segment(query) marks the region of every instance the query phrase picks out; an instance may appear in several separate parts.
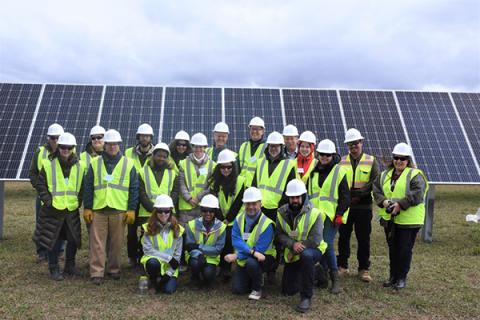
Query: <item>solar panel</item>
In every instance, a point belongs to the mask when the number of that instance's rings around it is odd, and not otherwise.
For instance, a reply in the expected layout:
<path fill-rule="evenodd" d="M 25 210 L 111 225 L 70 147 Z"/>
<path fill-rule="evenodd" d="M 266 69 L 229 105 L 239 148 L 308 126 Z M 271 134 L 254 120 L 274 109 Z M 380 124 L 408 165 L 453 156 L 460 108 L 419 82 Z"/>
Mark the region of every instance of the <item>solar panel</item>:
<path fill-rule="evenodd" d="M 460 117 L 478 163 L 480 163 L 480 132 L 479 128 L 480 124 L 480 93 L 451 93 L 452 97 L 456 106 Z"/>
<path fill-rule="evenodd" d="M 331 139 L 339 149 L 343 144 L 345 130 L 343 125 L 340 107 L 335 90 L 315 90 L 293 89 L 283 89 L 283 95 L 285 114 L 287 123 L 296 125 L 300 133 L 306 130 L 314 132 L 317 138 L 317 142 L 324 139 Z"/>
<path fill-rule="evenodd" d="M 357 128 L 365 138 L 364 147 L 365 152 L 373 155 L 380 159 L 379 164 L 381 164 L 383 159 L 390 159 L 393 147 L 399 142 L 406 142 L 407 140 L 401 123 L 393 93 L 389 91 L 353 91 L 341 90 L 340 93 L 345 118 L 348 128 Z M 349 151 L 342 143 L 341 154 L 345 154 Z"/>
<path fill-rule="evenodd" d="M 151 125 L 154 131 L 154 144 L 157 140 L 159 131 L 161 111 L 162 95 L 163 87 L 144 87 L 122 86 L 107 86 L 104 99 L 100 123 L 103 126 L 107 129 L 115 129 L 119 131 L 122 137 L 123 143 L 123 151 L 132 146 L 136 145 L 136 134 L 138 126 L 143 123 L 147 123 Z"/>
<path fill-rule="evenodd" d="M 249 135 L 248 129 L 248 125 L 251 119 L 256 116 L 260 117 L 264 120 L 266 128 L 265 132 L 267 134 L 273 131 L 277 131 L 281 132 L 283 129 L 283 119 L 282 115 L 280 93 L 279 89 L 265 89 L 243 88 L 225 88 L 225 121 L 229 126 L 231 132 L 229 136 L 229 146 L 235 150 L 238 150 L 241 144 L 248 139 Z"/>
<path fill-rule="evenodd" d="M 0 83 L 0 126 L 2 133 L 0 136 L 0 145 L 1 149 L 0 156 L 0 179 L 15 179 L 23 152 L 26 140 L 34 114 L 35 109 L 41 90 L 42 85 L 24 84 L 16 84 Z"/>
<path fill-rule="evenodd" d="M 30 141 L 21 173 L 20 178 L 28 178 L 28 171 L 32 157 L 36 149 L 41 145 L 45 143 L 47 130 L 52 123 L 56 122 L 62 125 L 66 131 L 71 133 L 76 137 L 79 147 L 87 138 L 91 127 L 96 124 L 96 121 L 102 93 L 102 86 L 77 85 L 46 85 L 38 112 Z M 77 152 L 81 152 L 83 149 L 77 147 Z"/>
<path fill-rule="evenodd" d="M 430 181 L 440 183 L 480 182 L 480 176 L 477 170 L 453 107 L 447 93 L 423 92 L 396 92 L 398 100 L 417 163 L 418 167 L 425 171 Z"/>
<path fill-rule="evenodd" d="M 214 125 L 222 120 L 222 94 L 220 88 L 196 88 L 174 87 L 167 87 L 166 90 L 164 106 L 163 131 L 162 140 L 168 144 L 179 130 L 184 130 L 191 135 L 200 132 L 210 138 Z"/>

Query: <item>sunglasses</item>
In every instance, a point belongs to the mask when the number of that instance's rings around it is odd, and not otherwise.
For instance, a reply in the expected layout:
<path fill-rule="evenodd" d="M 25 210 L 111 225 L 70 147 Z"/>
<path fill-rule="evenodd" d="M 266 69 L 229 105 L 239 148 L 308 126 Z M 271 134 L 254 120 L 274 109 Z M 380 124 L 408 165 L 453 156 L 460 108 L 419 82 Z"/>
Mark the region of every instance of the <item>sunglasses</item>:
<path fill-rule="evenodd" d="M 350 146 L 355 146 L 357 145 L 362 141 L 358 140 L 356 141 L 348 142 L 347 145 Z"/>
<path fill-rule="evenodd" d="M 209 213 L 214 214 L 215 212 L 215 210 L 211 208 L 201 208 L 201 212 L 204 213 Z"/>
<path fill-rule="evenodd" d="M 232 170 L 233 168 L 233 166 L 220 166 L 220 170 Z"/>
<path fill-rule="evenodd" d="M 407 161 L 409 158 L 408 157 L 394 156 L 393 155 L 393 159 L 397 161 Z"/>
<path fill-rule="evenodd" d="M 92 141 L 97 140 L 102 140 L 103 139 L 103 135 L 98 135 L 100 136 L 92 136 L 91 139 Z"/>
<path fill-rule="evenodd" d="M 58 140 L 59 138 L 59 136 L 49 136 L 48 138 L 51 140 Z"/>
<path fill-rule="evenodd" d="M 320 153 L 319 152 L 319 156 L 322 157 L 332 157 L 333 155 L 332 154 Z"/>
<path fill-rule="evenodd" d="M 74 146 L 68 146 L 63 145 L 59 146 L 59 149 L 66 150 L 73 150 L 74 148 Z"/>
<path fill-rule="evenodd" d="M 171 213 L 171 210 L 159 210 L 157 209 L 156 213 L 159 214 L 167 215 Z"/>
<path fill-rule="evenodd" d="M 177 143 L 177 145 L 175 146 L 180 147 L 187 147 L 187 144 L 181 143 Z"/>

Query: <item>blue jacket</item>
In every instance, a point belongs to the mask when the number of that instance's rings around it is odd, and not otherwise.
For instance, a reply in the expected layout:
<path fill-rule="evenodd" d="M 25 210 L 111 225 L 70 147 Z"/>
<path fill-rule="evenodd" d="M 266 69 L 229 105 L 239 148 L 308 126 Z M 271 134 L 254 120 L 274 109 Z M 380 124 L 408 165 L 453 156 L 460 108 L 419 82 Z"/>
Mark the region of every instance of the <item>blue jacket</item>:
<path fill-rule="evenodd" d="M 206 256 L 216 256 L 220 254 L 224 247 L 225 244 L 226 234 L 225 230 L 217 239 L 214 245 L 200 244 L 198 250 L 193 250 L 189 253 L 194 257 L 203 253 Z M 196 242 L 194 235 L 190 229 L 190 228 L 186 227 L 186 238 L 185 243 L 186 245 L 191 244 L 195 244 Z M 203 233 L 207 231 L 203 223 L 203 218 L 200 217 L 195 220 L 195 229 L 199 230 Z M 222 223 L 219 219 L 215 219 L 211 232 L 220 228 Z"/>
<path fill-rule="evenodd" d="M 237 259 L 244 260 L 251 256 L 250 253 L 251 249 L 253 248 L 257 251 L 263 254 L 268 248 L 274 237 L 274 228 L 272 224 L 268 226 L 265 230 L 260 236 L 257 242 L 254 247 L 250 247 L 247 244 L 242 238 L 238 224 L 236 219 L 232 230 L 232 244 L 237 254 Z M 258 222 L 260 216 L 259 214 L 253 226 L 255 226 Z"/>

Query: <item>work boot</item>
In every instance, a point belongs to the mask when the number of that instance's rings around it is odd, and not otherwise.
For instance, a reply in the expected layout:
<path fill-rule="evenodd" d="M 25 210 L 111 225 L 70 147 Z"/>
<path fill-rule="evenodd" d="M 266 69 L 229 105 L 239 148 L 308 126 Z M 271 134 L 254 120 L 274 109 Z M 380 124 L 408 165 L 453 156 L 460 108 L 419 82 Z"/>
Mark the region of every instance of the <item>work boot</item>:
<path fill-rule="evenodd" d="M 66 263 L 64 269 L 64 274 L 70 276 L 80 276 L 82 275 L 80 271 L 76 268 L 74 263 Z"/>
<path fill-rule="evenodd" d="M 131 268 L 136 268 L 138 264 L 137 259 L 132 257 L 129 257 L 128 260 L 128 267 Z"/>
<path fill-rule="evenodd" d="M 348 268 L 345 268 L 340 266 L 338 269 L 338 273 L 340 277 L 348 276 L 349 274 L 350 273 Z"/>
<path fill-rule="evenodd" d="M 330 277 L 332 282 L 332 286 L 330 292 L 333 294 L 339 294 L 341 290 L 340 287 L 338 271 L 330 271 Z"/>
<path fill-rule="evenodd" d="M 56 281 L 60 281 L 64 280 L 64 278 L 62 274 L 60 272 L 59 266 L 57 265 L 53 265 L 55 266 L 50 266 L 49 269 L 51 277 L 51 279 Z"/>
<path fill-rule="evenodd" d="M 103 279 L 104 281 L 103 277 L 92 277 L 91 280 L 92 283 L 98 286 L 101 286 L 99 285 L 103 284 Z"/>
<path fill-rule="evenodd" d="M 301 299 L 300 303 L 296 306 L 295 310 L 301 313 L 305 313 L 309 311 L 311 304 L 311 299 L 307 298 L 301 298 Z"/>
<path fill-rule="evenodd" d="M 368 283 L 372 282 L 372 279 L 370 275 L 368 270 L 359 270 L 359 276 L 362 281 Z"/>
<path fill-rule="evenodd" d="M 315 266 L 315 272 L 317 284 L 317 287 L 324 289 L 328 288 L 328 276 L 327 272 L 320 263 Z"/>
<path fill-rule="evenodd" d="M 406 286 L 406 279 L 399 279 L 395 284 L 393 287 L 394 289 L 398 291 L 405 288 Z"/>
<path fill-rule="evenodd" d="M 397 281 L 396 280 L 393 276 L 390 276 L 390 278 L 384 282 L 383 283 L 383 287 L 387 288 L 390 287 L 394 286 L 395 285 Z"/>

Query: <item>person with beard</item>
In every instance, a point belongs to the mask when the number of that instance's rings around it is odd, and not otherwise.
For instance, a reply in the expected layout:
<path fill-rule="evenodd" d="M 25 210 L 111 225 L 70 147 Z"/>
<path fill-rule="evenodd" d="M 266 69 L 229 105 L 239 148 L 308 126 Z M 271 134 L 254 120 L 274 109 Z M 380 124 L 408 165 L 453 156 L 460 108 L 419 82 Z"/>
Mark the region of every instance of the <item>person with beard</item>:
<path fill-rule="evenodd" d="M 175 170 L 173 162 L 169 162 L 169 147 L 164 143 L 158 143 L 153 149 L 152 158 L 148 160 L 139 173 L 139 197 L 140 203 L 139 214 L 131 228 L 136 230 L 131 235 L 137 237 L 137 229 L 146 223 L 154 209 L 154 202 L 157 197 L 162 194 L 172 196 L 173 186 L 177 176 L 177 171 Z M 141 243 L 137 240 L 133 243 L 133 240 L 127 244 L 132 246 L 128 251 L 133 253 L 133 257 L 138 263 L 143 254 Z M 133 248 L 133 244 L 137 245 Z M 141 234 L 144 231 L 140 230 Z"/>
<path fill-rule="evenodd" d="M 103 154 L 104 142 L 103 137 L 104 139 L 105 130 L 102 126 L 96 125 L 90 131 L 90 137 L 91 141 L 89 141 L 85 147 L 85 149 L 80 155 L 80 161 L 82 161 L 86 168 L 89 168 L 91 161 L 91 159 Z"/>
<path fill-rule="evenodd" d="M 345 170 L 339 165 L 340 157 L 336 152 L 335 144 L 329 139 L 321 140 L 317 147 L 318 158 L 318 162 L 311 174 L 307 184 L 308 188 L 308 193 L 310 200 L 315 207 L 319 209 L 322 214 L 326 216 L 324 223 L 323 238 L 327 244 L 326 254 L 322 260 L 322 264 L 330 270 L 330 278 L 332 282 L 331 293 L 336 294 L 341 292 L 338 274 L 338 269 L 334 247 L 334 240 L 338 231 L 339 226 L 344 222 L 348 215 L 348 210 L 350 202 L 350 190 Z"/>
<path fill-rule="evenodd" d="M 227 147 L 227 143 L 230 131 L 228 126 L 225 122 L 220 122 L 215 125 L 213 132 L 214 136 L 214 142 L 213 146 L 206 149 L 206 152 L 211 159 L 216 162 L 218 157 L 219 153 L 224 150 L 229 150 Z"/>
<path fill-rule="evenodd" d="M 173 294 L 176 290 L 180 259 L 182 250 L 182 236 L 184 232 L 184 228 L 178 224 L 177 220 L 173 215 L 173 200 L 167 195 L 159 195 L 155 200 L 153 212 L 146 223 L 142 225 L 144 232 L 142 239 L 143 250 L 144 254 L 141 259 L 141 263 L 149 277 L 149 287 L 157 293 Z"/>
<path fill-rule="evenodd" d="M 300 291 L 300 302 L 295 309 L 300 312 L 307 312 L 310 308 L 315 276 L 315 264 L 320 261 L 322 255 L 325 250 L 326 244 L 323 240 L 323 219 L 319 209 L 314 207 L 307 199 L 307 190 L 302 180 L 294 179 L 287 184 L 286 193 L 289 199 L 289 203 L 279 208 L 276 223 L 276 237 L 285 249 L 283 255 L 285 263 L 284 271 L 282 279 L 282 294 L 287 295 L 294 295 Z"/>
<path fill-rule="evenodd" d="M 240 175 L 245 178 L 245 182 L 247 187 L 251 187 L 257 164 L 257 161 L 263 157 L 266 146 L 264 137 L 265 129 L 265 125 L 263 119 L 255 117 L 250 120 L 249 125 L 249 131 L 250 139 L 242 144 L 239 149 L 238 156 L 239 157 Z"/>
<path fill-rule="evenodd" d="M 307 182 L 313 169 L 316 165 L 317 161 L 315 158 L 315 152 L 316 138 L 313 132 L 309 131 L 305 131 L 300 135 L 298 143 L 298 149 L 299 151 L 296 160 L 297 178 L 302 180 L 305 184 Z"/>
<path fill-rule="evenodd" d="M 209 181 L 211 192 L 218 197 L 220 209 L 219 211 L 220 215 L 217 218 L 224 222 L 227 226 L 226 231 L 226 240 L 224 248 L 221 255 L 220 268 L 224 281 L 230 280 L 231 265 L 224 260 L 225 255 L 233 253 L 233 248 L 231 238 L 233 223 L 237 215 L 244 209 L 242 200 L 245 189 L 245 178 L 238 174 L 235 155 L 231 150 L 222 150 L 218 156 L 217 165 Z"/>
<path fill-rule="evenodd" d="M 219 200 L 213 195 L 209 194 L 202 198 L 200 205 L 202 216 L 188 223 L 186 229 L 185 252 L 186 260 L 191 270 L 191 284 L 197 288 L 205 287 L 209 288 L 214 282 L 221 257 L 220 255 L 225 244 L 226 232 L 225 234 L 226 225 L 215 217 L 219 209 Z"/>
<path fill-rule="evenodd" d="M 50 275 L 53 280 L 60 281 L 64 279 L 58 264 L 58 257 L 63 239 L 67 240 L 64 275 L 78 275 L 79 273 L 75 266 L 75 258 L 77 250 L 81 245 L 81 228 L 79 214 L 79 208 L 82 203 L 83 182 L 85 167 L 79 160 L 74 152 L 76 141 L 75 137 L 69 133 L 62 133 L 58 140 L 58 148 L 43 163 L 37 182 L 36 189 L 43 204 L 40 211 L 39 223 L 35 233 L 35 238 L 41 246 L 48 250 L 48 260 Z"/>

